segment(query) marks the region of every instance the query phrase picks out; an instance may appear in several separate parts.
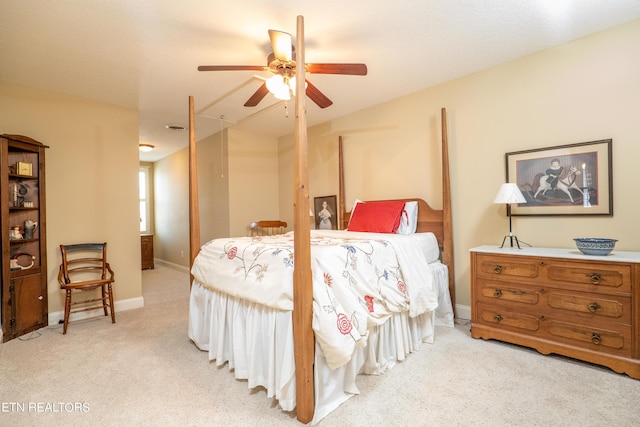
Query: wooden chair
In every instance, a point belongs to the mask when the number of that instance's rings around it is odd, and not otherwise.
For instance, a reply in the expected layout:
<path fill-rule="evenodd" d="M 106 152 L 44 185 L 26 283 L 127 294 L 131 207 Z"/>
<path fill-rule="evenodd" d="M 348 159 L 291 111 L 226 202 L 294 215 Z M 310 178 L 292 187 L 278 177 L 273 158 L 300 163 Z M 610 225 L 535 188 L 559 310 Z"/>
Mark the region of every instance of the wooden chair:
<path fill-rule="evenodd" d="M 107 242 L 103 243 L 88 243 L 68 245 L 60 245 L 62 260 L 59 270 L 58 279 L 61 289 L 66 291 L 63 334 L 66 334 L 69 321 L 69 317 L 72 312 L 79 312 L 100 309 L 104 309 L 104 315 L 108 317 L 108 311 L 110 311 L 112 323 L 115 323 L 115 318 L 112 287 L 114 280 L 114 273 L 110 267 L 106 256 Z M 90 297 L 72 302 L 72 292 L 77 291 L 94 291 L 100 288 L 100 295 L 98 296 L 93 292 Z M 78 306 L 72 310 L 72 306 Z"/>
<path fill-rule="evenodd" d="M 267 236 L 271 235 L 284 234 L 286 230 L 287 224 L 286 222 L 277 220 L 264 220 L 262 221 L 252 222 L 249 227 L 251 232 L 251 236 Z"/>

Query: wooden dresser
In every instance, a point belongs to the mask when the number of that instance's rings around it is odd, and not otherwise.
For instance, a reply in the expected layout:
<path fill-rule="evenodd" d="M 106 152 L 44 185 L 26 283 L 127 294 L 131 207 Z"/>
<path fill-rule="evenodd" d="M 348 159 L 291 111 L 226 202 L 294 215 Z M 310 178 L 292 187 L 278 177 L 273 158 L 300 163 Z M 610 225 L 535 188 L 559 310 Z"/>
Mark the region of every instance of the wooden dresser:
<path fill-rule="evenodd" d="M 154 269 L 154 254 L 153 235 L 141 235 L 141 269 Z"/>
<path fill-rule="evenodd" d="M 481 246 L 471 249 L 471 299 L 472 319 L 471 334 L 473 338 L 495 339 L 533 348 L 544 354 L 554 353 L 609 367 L 615 371 L 640 380 L 640 252 L 613 251 L 609 256 L 587 256 L 574 249 L 522 248 L 500 248 L 496 246 Z"/>

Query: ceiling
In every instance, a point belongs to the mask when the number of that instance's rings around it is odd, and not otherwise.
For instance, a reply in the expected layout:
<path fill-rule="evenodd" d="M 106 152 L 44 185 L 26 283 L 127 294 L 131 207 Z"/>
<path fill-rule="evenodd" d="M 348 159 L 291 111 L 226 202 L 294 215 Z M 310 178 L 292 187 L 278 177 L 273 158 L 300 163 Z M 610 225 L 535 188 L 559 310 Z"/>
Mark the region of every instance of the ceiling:
<path fill-rule="evenodd" d="M 197 65 L 265 65 L 271 49 L 267 30 L 274 29 L 296 34 L 296 16 L 304 15 L 306 63 L 362 62 L 368 66 L 368 76 L 327 75 L 307 74 L 307 78 L 334 102 L 324 110 L 307 101 L 307 125 L 313 125 L 563 43 L 640 18 L 639 0 L 398 0 L 394 1 L 344 0 L 236 0 L 232 1 L 174 0 L 2 0 L 0 6 L 0 80 L 55 91 L 137 109 L 140 121 L 139 143 L 153 144 L 157 148 L 140 159 L 153 162 L 188 145 L 188 131 L 166 130 L 165 125 L 188 126 L 188 96 L 194 96 L 197 139 L 219 131 L 222 125 L 279 137 L 293 132 L 294 102 L 290 101 L 288 118 L 284 103 L 268 95 L 256 108 L 242 105 L 263 82 L 257 76 L 268 77 L 270 72 L 240 71 L 198 72 Z"/>

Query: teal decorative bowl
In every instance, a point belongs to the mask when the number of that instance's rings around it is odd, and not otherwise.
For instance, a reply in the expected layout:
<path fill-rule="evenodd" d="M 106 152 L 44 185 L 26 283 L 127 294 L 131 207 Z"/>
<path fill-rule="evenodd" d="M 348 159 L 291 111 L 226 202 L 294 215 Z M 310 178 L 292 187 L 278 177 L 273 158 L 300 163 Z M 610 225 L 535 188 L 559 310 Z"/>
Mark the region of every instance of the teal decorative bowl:
<path fill-rule="evenodd" d="M 600 238 L 574 238 L 577 248 L 584 254 L 588 255 L 605 256 L 612 252 L 614 248 L 617 241 L 616 239 Z"/>

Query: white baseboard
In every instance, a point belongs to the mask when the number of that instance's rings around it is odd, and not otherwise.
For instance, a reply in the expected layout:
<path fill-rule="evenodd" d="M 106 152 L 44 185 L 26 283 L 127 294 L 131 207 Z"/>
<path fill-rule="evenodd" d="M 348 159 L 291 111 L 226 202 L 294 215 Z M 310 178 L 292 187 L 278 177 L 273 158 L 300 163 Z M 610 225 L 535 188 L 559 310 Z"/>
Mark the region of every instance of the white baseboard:
<path fill-rule="evenodd" d="M 116 301 L 114 302 L 116 315 L 119 311 L 123 311 L 140 308 L 144 307 L 144 297 L 139 297 Z M 70 315 L 70 321 L 81 320 L 104 315 L 103 311 L 99 309 L 94 310 L 74 313 Z M 48 324 L 51 325 L 58 324 L 59 322 L 64 320 L 64 311 L 48 312 Z"/>
<path fill-rule="evenodd" d="M 456 318 L 460 319 L 469 320 L 471 319 L 471 307 L 469 306 L 464 305 L 456 304 L 455 310 Z"/>

